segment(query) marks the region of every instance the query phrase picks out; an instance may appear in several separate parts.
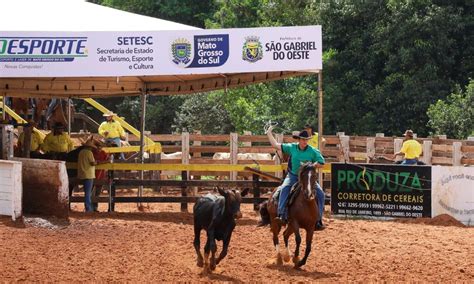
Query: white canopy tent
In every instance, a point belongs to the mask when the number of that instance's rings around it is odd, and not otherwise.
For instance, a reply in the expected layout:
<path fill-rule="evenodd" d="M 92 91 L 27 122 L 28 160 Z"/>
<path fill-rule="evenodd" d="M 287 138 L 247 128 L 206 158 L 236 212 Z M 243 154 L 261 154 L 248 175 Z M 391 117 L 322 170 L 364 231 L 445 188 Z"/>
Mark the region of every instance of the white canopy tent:
<path fill-rule="evenodd" d="M 8 78 L 4 75 L 0 65 L 0 91 L 9 96 L 19 96 L 32 95 L 36 97 L 97 97 L 131 95 L 138 95 L 147 90 L 151 94 L 157 95 L 186 94 L 242 86 L 250 84 L 308 74 L 308 72 L 294 72 L 296 71 L 220 74 L 203 74 L 160 76 L 79 77 Z M 198 28 L 155 18 L 130 13 L 78 0 L 11 0 L 2 2 L 2 11 L 8 11 L 0 16 L 0 30 L 11 32 L 43 32 L 48 31 L 71 32 L 86 31 L 90 32 L 101 31 L 141 31 L 198 30 Z"/>
<path fill-rule="evenodd" d="M 106 75 L 77 76 L 65 75 L 58 71 L 56 76 L 10 76 L 6 64 L 1 59 L 2 52 L 6 51 L 6 44 L 0 46 L 0 94 L 4 96 L 17 97 L 56 97 L 85 98 L 136 95 L 165 95 L 188 94 L 243 86 L 251 84 L 297 76 L 318 73 L 319 115 L 318 131 L 322 134 L 322 85 L 321 68 L 306 68 L 302 71 L 285 69 L 286 64 L 281 64 L 282 71 L 253 71 L 250 67 L 248 72 L 243 71 L 235 72 L 192 72 L 161 75 L 152 74 L 127 76 L 120 73 Z M 2 2 L 2 10 L 5 11 L 0 18 L 0 45 L 3 37 L 24 33 L 52 33 L 103 32 L 118 32 L 173 31 L 177 33 L 184 31 L 200 31 L 194 27 L 163 20 L 134 14 L 86 2 L 82 0 L 11 0 Z M 237 48 L 242 49 L 241 42 Z M 90 65 L 91 70 L 95 67 Z"/>

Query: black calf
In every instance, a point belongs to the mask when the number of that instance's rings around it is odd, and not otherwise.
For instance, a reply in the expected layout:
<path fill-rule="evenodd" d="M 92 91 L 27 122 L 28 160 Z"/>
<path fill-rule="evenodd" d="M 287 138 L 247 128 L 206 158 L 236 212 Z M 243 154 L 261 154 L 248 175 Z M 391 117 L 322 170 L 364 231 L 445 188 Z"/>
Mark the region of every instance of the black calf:
<path fill-rule="evenodd" d="M 225 190 L 218 188 L 220 196 L 208 194 L 198 199 L 193 208 L 194 220 L 194 245 L 197 256 L 197 265 L 206 269 L 214 270 L 216 266 L 227 254 L 228 246 L 230 242 L 231 236 L 236 224 L 235 219 L 243 217 L 240 210 L 241 197 L 249 193 L 247 188 L 241 193 L 237 190 Z M 203 228 L 207 233 L 207 241 L 204 250 L 204 260 L 200 250 L 200 232 Z M 223 248 L 216 261 L 215 254 L 217 249 L 216 240 L 223 240 Z M 211 251 L 211 258 L 209 264 L 209 254 Z"/>

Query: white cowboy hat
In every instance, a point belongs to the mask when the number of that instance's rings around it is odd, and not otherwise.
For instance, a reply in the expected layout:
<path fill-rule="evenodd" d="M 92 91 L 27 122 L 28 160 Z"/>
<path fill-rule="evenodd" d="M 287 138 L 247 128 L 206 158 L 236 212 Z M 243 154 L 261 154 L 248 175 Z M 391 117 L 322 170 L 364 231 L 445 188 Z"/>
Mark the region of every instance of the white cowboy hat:
<path fill-rule="evenodd" d="M 114 112 L 110 111 L 107 112 L 102 115 L 105 117 L 113 116 L 116 115 Z"/>

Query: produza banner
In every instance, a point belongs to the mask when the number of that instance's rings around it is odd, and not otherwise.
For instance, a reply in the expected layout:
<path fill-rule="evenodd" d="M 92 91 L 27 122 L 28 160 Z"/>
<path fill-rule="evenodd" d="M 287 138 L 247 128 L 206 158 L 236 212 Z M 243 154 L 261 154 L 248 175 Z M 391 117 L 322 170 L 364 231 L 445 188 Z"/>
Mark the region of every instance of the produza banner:
<path fill-rule="evenodd" d="M 411 217 L 431 217 L 431 166 L 416 166 L 384 165 L 331 163 L 331 181 L 332 185 L 331 198 L 331 209 L 333 214 L 352 215 L 358 215 L 380 217 L 394 217 L 398 218 Z"/>

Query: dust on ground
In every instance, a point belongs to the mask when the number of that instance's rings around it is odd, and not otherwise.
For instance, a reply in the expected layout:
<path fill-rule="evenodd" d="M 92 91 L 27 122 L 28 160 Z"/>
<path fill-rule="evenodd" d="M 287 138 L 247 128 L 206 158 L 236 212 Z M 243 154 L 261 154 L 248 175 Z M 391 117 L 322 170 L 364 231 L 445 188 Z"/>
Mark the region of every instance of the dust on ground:
<path fill-rule="evenodd" d="M 117 281 L 121 282 L 156 281 L 221 281 L 244 282 L 305 281 L 412 281 L 417 280 L 438 282 L 447 281 L 474 281 L 474 228 L 456 225 L 446 226 L 454 221 L 444 216 L 426 220 L 416 219 L 387 221 L 335 219 L 325 215 L 326 231 L 316 232 L 308 262 L 301 270 L 294 270 L 290 262 L 278 267 L 274 260 L 275 254 L 269 227 L 257 228 L 258 217 L 251 205 L 242 205 L 243 218 L 239 220 L 233 235 L 227 256 L 212 274 L 203 274 L 201 268 L 197 267 L 193 243 L 192 204 L 188 205 L 190 213 L 180 211 L 180 204 L 142 204 L 141 209 L 135 204 L 117 204 L 115 213 L 106 213 L 106 205 L 101 204 L 99 213 L 83 213 L 82 205 L 74 204 L 68 221 L 53 221 L 36 216 L 28 217 L 21 224 L 6 217 L 0 217 L 0 273 L 3 281 L 53 282 L 84 281 Z M 201 233 L 201 245 L 205 244 L 205 234 Z M 294 250 L 294 238 L 290 238 L 290 247 Z M 302 232 L 303 243 L 301 254 L 304 248 L 304 233 Z M 222 246 L 218 241 L 218 252 Z"/>

